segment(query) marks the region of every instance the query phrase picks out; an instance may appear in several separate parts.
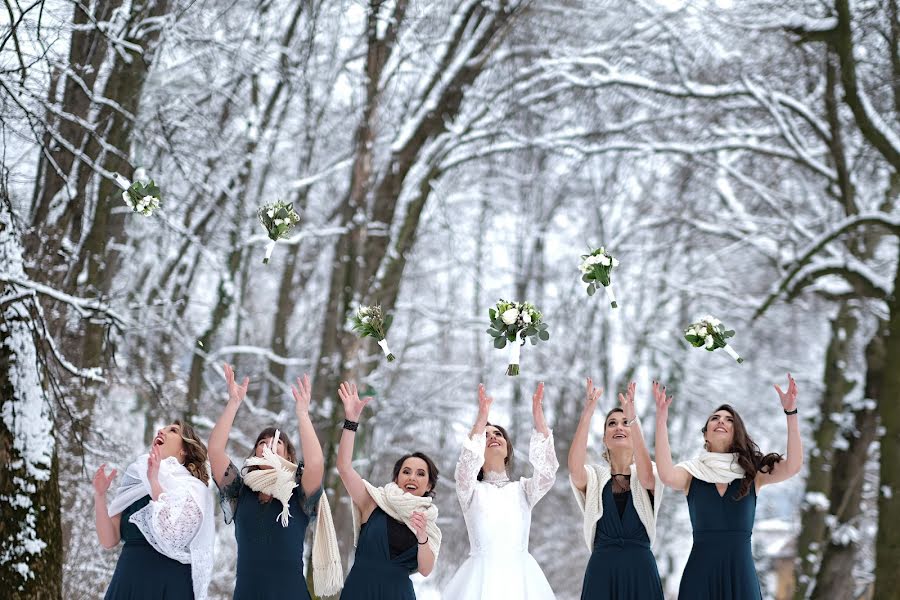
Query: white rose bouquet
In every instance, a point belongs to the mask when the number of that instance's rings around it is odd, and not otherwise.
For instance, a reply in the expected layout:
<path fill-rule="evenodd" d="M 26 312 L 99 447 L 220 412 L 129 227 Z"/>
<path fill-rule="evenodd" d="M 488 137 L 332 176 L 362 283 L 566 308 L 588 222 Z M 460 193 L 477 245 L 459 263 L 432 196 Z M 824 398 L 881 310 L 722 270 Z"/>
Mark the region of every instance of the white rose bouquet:
<path fill-rule="evenodd" d="M 494 307 L 489 309 L 491 325 L 486 331 L 494 338 L 494 348 L 503 349 L 510 342 L 510 357 L 506 375 L 513 376 L 519 375 L 520 370 L 519 366 L 520 348 L 529 337 L 532 344 L 536 344 L 538 339 L 545 341 L 549 340 L 548 326 L 542 321 L 542 315 L 533 304 L 506 301 L 501 299 Z"/>
<path fill-rule="evenodd" d="M 392 316 L 384 317 L 382 309 L 380 305 L 372 306 L 360 306 L 357 310 L 356 314 L 351 318 L 352 329 L 358 332 L 361 337 L 370 337 L 374 338 L 382 349 L 386 357 L 388 362 L 393 362 L 395 357 L 388 347 L 386 339 L 386 332 L 389 328 L 392 322 Z"/>
<path fill-rule="evenodd" d="M 602 286 L 613 309 L 618 307 L 617 302 L 611 286 L 610 274 L 613 268 L 619 266 L 619 261 L 606 252 L 604 248 L 600 247 L 586 255 L 582 255 L 582 261 L 580 268 L 582 275 L 582 281 L 587 284 L 587 293 L 591 296 Z"/>
<path fill-rule="evenodd" d="M 698 348 L 702 347 L 709 351 L 722 348 L 738 363 L 742 363 L 743 359 L 736 352 L 725 340 L 731 337 L 736 333 L 732 330 L 726 330 L 720 321 L 712 316 L 708 315 L 703 317 L 698 321 L 690 325 L 685 331 L 685 339 L 693 346 Z"/>
<path fill-rule="evenodd" d="M 283 201 L 278 201 L 262 206 L 257 212 L 259 220 L 266 230 L 268 236 L 271 241 L 267 246 L 263 264 L 268 264 L 270 258 L 275 245 L 277 241 L 284 238 L 301 219 L 291 204 Z"/>
<path fill-rule="evenodd" d="M 135 170 L 135 181 L 131 182 L 120 174 L 116 173 L 114 175 L 117 183 L 123 190 L 122 197 L 125 202 L 132 210 L 145 216 L 150 216 L 155 209 L 159 208 L 161 199 L 159 189 L 153 181 L 146 178 L 146 172 L 140 168 Z"/>

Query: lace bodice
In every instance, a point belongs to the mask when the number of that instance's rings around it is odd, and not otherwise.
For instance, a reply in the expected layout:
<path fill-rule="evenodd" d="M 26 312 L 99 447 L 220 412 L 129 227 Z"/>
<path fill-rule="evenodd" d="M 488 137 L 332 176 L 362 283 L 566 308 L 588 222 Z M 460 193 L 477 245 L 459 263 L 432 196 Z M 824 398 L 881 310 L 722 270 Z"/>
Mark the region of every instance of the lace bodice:
<path fill-rule="evenodd" d="M 465 440 L 455 474 L 458 497 L 462 507 L 469 535 L 472 553 L 497 550 L 512 549 L 527 552 L 532 507 L 552 488 L 559 464 L 555 454 L 552 434 L 545 436 L 535 430 L 532 435 L 529 452 L 529 460 L 533 468 L 532 477 L 511 481 L 504 474 L 486 473 L 483 481 L 479 482 L 476 477 L 484 462 L 485 434 L 476 434 Z"/>

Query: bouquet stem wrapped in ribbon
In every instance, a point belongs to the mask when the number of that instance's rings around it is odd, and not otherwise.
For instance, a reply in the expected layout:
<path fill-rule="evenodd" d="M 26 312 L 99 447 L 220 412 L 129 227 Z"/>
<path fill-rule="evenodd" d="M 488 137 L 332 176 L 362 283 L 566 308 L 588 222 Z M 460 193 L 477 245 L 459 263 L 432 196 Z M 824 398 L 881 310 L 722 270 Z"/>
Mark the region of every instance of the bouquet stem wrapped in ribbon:
<path fill-rule="evenodd" d="M 612 269 L 619 265 L 619 261 L 601 247 L 586 255 L 582 255 L 582 261 L 580 268 L 582 275 L 582 281 L 587 284 L 586 291 L 591 297 L 601 286 L 605 292 L 612 308 L 617 308 L 618 306 L 611 284 L 610 276 Z"/>
<path fill-rule="evenodd" d="M 726 330 L 721 321 L 708 314 L 685 329 L 685 339 L 694 347 L 704 347 L 708 352 L 721 348 L 739 364 L 745 361 L 725 340 L 735 335 L 734 330 Z"/>
<path fill-rule="evenodd" d="M 531 304 L 506 301 L 501 299 L 494 307 L 489 309 L 491 325 L 486 331 L 494 338 L 494 348 L 501 349 L 510 343 L 508 368 L 506 374 L 510 376 L 517 376 L 520 372 L 520 354 L 521 346 L 525 344 L 526 337 L 535 345 L 539 339 L 545 341 L 549 340 L 548 326 L 543 322 L 541 313 Z"/>
<path fill-rule="evenodd" d="M 393 362 L 396 358 L 389 348 L 386 339 L 386 333 L 392 322 L 392 316 L 385 317 L 380 305 L 374 305 L 372 306 L 360 306 L 351 321 L 353 330 L 357 331 L 361 337 L 371 337 L 375 339 L 385 355 L 388 362 Z"/>
<path fill-rule="evenodd" d="M 266 230 L 269 239 L 271 240 L 267 246 L 263 264 L 268 264 L 270 258 L 277 241 L 287 236 L 288 234 L 301 219 L 291 204 L 283 201 L 278 201 L 262 206 L 257 212 L 260 222 Z"/>
<path fill-rule="evenodd" d="M 138 212 L 144 216 L 150 216 L 160 205 L 160 191 L 153 180 L 147 180 L 145 169 L 137 169 L 135 172 L 135 181 L 132 182 L 116 172 L 114 175 L 116 182 L 123 190 L 122 197 L 125 202 L 134 212 Z"/>

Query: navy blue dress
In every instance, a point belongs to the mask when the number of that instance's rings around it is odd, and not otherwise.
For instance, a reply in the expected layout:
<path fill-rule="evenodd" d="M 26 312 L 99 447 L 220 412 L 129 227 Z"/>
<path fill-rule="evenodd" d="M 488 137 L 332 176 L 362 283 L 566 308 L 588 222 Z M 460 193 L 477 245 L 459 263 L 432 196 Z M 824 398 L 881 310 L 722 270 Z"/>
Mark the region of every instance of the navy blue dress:
<path fill-rule="evenodd" d="M 412 545 L 392 558 L 390 548 L 388 532 L 388 520 L 392 519 L 381 508 L 376 507 L 368 520 L 361 527 L 353 565 L 344 585 L 340 598 L 344 600 L 415 600 L 416 596 L 409 575 L 418 570 L 418 548 L 414 537 Z"/>
<path fill-rule="evenodd" d="M 309 600 L 310 596 L 304 574 L 304 543 L 307 527 L 315 515 L 322 489 L 307 497 L 299 483 L 303 468 L 298 468 L 296 477 L 298 485 L 293 491 L 289 502 L 290 516 L 287 528 L 280 523 L 281 502 L 275 499 L 264 502 L 260 500 L 259 494 L 244 484 L 240 473 L 232 463 L 226 471 L 219 491 L 226 522 L 234 521 L 237 546 L 237 570 L 234 600 L 281 600 L 286 599 Z"/>
<path fill-rule="evenodd" d="M 751 550 L 751 538 L 757 499 L 755 485 L 751 485 L 750 492 L 740 500 L 735 500 L 742 480 L 738 479 L 730 483 L 724 496 L 720 496 L 715 484 L 692 478 L 687 498 L 693 533 L 693 546 L 681 580 L 679 598 L 683 600 L 761 600 L 761 592 Z"/>
<path fill-rule="evenodd" d="M 621 517 L 612 492 L 612 481 L 608 481 L 602 492 L 603 515 L 597 523 L 593 550 L 586 569 L 581 596 L 581 600 L 664 600 L 656 562 L 646 530 L 635 509 L 631 491 L 625 492 L 625 509 Z"/>
<path fill-rule="evenodd" d="M 130 516 L 148 504 L 152 498 L 148 495 L 130 504 L 121 514 L 120 529 L 121 539 L 124 543 L 114 574 L 104 597 L 105 600 L 189 600 L 194 598 L 190 564 L 183 564 L 156 551 L 147 541 L 137 526 L 129 522 Z"/>

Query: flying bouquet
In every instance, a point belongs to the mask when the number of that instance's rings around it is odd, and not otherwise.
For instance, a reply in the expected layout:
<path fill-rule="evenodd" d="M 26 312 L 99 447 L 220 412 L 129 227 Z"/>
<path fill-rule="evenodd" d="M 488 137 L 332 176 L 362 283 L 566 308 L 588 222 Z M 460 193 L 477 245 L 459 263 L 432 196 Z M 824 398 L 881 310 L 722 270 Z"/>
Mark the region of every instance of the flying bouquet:
<path fill-rule="evenodd" d="M 358 332 L 361 337 L 370 337 L 374 338 L 382 349 L 386 357 L 388 362 L 394 361 L 395 357 L 388 347 L 386 339 L 386 332 L 390 327 L 392 320 L 392 316 L 384 317 L 382 309 L 380 305 L 372 306 L 360 306 L 357 311 L 356 315 L 352 316 L 352 329 Z"/>
<path fill-rule="evenodd" d="M 542 314 L 530 303 L 520 303 L 501 300 L 494 307 L 489 309 L 491 325 L 486 331 L 494 338 L 494 348 L 503 349 L 510 342 L 510 351 L 509 362 L 506 374 L 510 376 L 515 376 L 519 374 L 520 349 L 526 338 L 530 338 L 532 344 L 536 344 L 538 339 L 546 342 L 549 338 L 548 326 L 542 321 Z"/>
<path fill-rule="evenodd" d="M 587 293 L 591 296 L 602 286 L 610 302 L 611 308 L 617 308 L 617 302 L 611 286 L 610 274 L 613 268 L 617 267 L 619 263 L 617 259 L 608 254 L 602 246 L 598 249 L 594 250 L 589 254 L 581 256 L 583 260 L 580 266 L 582 274 L 582 281 L 587 284 Z"/>
<path fill-rule="evenodd" d="M 283 201 L 277 201 L 271 204 L 263 205 L 258 211 L 258 218 L 265 229 L 270 240 L 271 240 L 267 246 L 263 264 L 268 264 L 271 255 L 277 241 L 286 237 L 287 235 L 300 220 L 300 218 L 291 204 Z"/>
<path fill-rule="evenodd" d="M 131 182 L 120 174 L 116 173 L 114 174 L 116 182 L 123 190 L 122 197 L 126 204 L 134 211 L 146 216 L 150 216 L 160 205 L 160 191 L 153 180 L 146 179 L 146 175 L 144 169 L 138 169 L 134 172 L 136 181 Z"/>
<path fill-rule="evenodd" d="M 702 347 L 710 351 L 720 348 L 724 349 L 726 353 L 739 363 L 744 361 L 725 340 L 731 337 L 736 333 L 732 330 L 726 330 L 719 320 L 708 315 L 703 317 L 697 322 L 690 325 L 685 331 L 685 339 L 693 346 L 698 348 Z"/>

